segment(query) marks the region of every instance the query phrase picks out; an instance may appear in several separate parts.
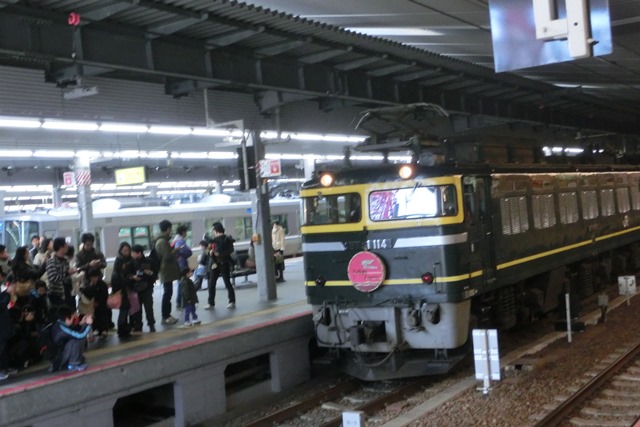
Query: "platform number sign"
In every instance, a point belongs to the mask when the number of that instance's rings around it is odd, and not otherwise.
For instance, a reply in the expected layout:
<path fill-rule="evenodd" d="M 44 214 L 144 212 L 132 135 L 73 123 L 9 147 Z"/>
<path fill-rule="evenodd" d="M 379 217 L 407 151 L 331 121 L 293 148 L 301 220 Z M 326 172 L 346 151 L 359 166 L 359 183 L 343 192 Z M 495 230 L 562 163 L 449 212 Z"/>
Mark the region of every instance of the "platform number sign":
<path fill-rule="evenodd" d="M 281 163 L 279 159 L 275 160 L 260 160 L 259 164 L 260 170 L 260 178 L 270 178 L 277 177 L 281 176 Z"/>
<path fill-rule="evenodd" d="M 75 185 L 75 181 L 74 172 L 64 172 L 63 175 L 63 181 L 64 185 L 68 187 L 73 186 Z"/>

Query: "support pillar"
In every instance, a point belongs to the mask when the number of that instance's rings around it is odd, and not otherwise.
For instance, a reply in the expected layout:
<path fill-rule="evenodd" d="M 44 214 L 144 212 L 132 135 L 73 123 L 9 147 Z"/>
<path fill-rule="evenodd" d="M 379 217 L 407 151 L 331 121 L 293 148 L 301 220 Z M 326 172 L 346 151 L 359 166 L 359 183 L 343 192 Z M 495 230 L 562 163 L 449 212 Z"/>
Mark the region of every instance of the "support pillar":
<path fill-rule="evenodd" d="M 261 237 L 255 244 L 256 266 L 258 286 L 259 300 L 264 301 L 269 301 L 277 299 L 277 293 L 275 279 L 275 269 L 271 233 L 269 197 L 268 183 L 266 179 L 261 179 L 259 175 L 259 170 L 256 169 L 258 188 L 251 191 L 252 209 L 252 221 L 254 225 L 254 233 Z M 264 149 L 260 137 L 260 131 L 253 131 L 252 137 L 256 161 L 264 159 Z"/>
<path fill-rule="evenodd" d="M 306 181 L 308 181 L 312 179 L 315 171 L 315 159 L 309 159 L 305 158 L 304 161 L 304 176 Z"/>
<path fill-rule="evenodd" d="M 224 371 L 226 365 L 222 364 L 209 368 L 189 372 L 189 375 L 179 378 L 174 385 L 175 419 L 175 427 L 183 427 L 197 424 L 219 415 L 225 414 L 227 408 Z"/>
<path fill-rule="evenodd" d="M 92 201 L 90 185 L 91 185 L 90 158 L 77 157 L 75 162 L 74 169 L 77 188 L 77 197 L 78 207 L 80 214 L 80 227 L 82 232 L 94 233 L 94 220 L 92 206 Z"/>
<path fill-rule="evenodd" d="M 270 355 L 271 381 L 272 392 L 280 392 L 302 383 L 310 378 L 310 368 L 308 342 L 308 338 L 306 337 L 289 342 L 273 351 Z"/>
<path fill-rule="evenodd" d="M 52 197 L 53 207 L 56 208 L 60 208 L 62 205 L 62 192 L 60 186 L 56 185 L 55 184 L 52 188 Z"/>
<path fill-rule="evenodd" d="M 0 213 L 4 213 L 5 211 L 5 205 L 4 200 L 6 193 L 5 191 L 0 191 Z"/>

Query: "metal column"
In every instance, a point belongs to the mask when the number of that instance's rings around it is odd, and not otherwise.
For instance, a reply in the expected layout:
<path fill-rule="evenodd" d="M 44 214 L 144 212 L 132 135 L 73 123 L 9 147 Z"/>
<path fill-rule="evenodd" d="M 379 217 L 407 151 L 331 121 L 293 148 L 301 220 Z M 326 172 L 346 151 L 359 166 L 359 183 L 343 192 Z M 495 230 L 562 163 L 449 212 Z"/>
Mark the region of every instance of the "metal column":
<path fill-rule="evenodd" d="M 80 214 L 80 220 L 81 232 L 87 232 L 94 233 L 94 220 L 92 208 L 92 202 L 90 185 L 91 185 L 90 158 L 77 157 L 75 163 L 75 176 L 77 188 L 77 197 L 78 207 Z"/>

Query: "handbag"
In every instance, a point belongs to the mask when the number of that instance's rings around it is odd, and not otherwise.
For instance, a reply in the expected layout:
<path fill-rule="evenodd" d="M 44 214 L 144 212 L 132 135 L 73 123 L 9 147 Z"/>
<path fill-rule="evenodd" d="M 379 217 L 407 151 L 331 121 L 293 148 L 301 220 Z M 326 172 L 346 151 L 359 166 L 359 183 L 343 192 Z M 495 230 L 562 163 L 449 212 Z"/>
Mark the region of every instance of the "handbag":
<path fill-rule="evenodd" d="M 130 307 L 129 311 L 129 315 L 132 315 L 136 313 L 141 310 L 139 299 L 137 292 L 131 290 L 127 290 L 127 295 Z"/>
<path fill-rule="evenodd" d="M 108 308 L 113 309 L 119 309 L 122 303 L 122 296 L 121 291 L 118 291 L 108 296 L 107 303 Z"/>
<path fill-rule="evenodd" d="M 22 297 L 26 296 L 30 294 L 31 290 L 35 289 L 35 284 L 34 280 L 28 280 L 24 281 L 17 281 L 15 290 L 16 294 L 18 297 Z"/>

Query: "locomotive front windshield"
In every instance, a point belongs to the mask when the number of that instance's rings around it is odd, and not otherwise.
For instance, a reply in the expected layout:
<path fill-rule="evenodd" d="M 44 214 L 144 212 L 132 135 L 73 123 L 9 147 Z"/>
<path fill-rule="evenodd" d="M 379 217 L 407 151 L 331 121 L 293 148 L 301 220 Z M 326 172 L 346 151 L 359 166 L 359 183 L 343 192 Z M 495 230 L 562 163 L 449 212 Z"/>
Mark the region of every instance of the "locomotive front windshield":
<path fill-rule="evenodd" d="M 381 221 L 437 217 L 442 216 L 455 216 L 458 212 L 455 187 L 453 185 L 423 186 L 417 184 L 412 187 L 374 191 L 369 194 L 369 218 L 374 221 Z"/>
<path fill-rule="evenodd" d="M 304 198 L 304 207 L 305 225 L 342 224 L 359 222 L 362 216 L 361 211 L 361 199 L 359 194 L 353 193 L 334 195 L 323 195 L 320 191 L 316 196 Z"/>

